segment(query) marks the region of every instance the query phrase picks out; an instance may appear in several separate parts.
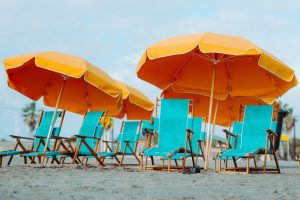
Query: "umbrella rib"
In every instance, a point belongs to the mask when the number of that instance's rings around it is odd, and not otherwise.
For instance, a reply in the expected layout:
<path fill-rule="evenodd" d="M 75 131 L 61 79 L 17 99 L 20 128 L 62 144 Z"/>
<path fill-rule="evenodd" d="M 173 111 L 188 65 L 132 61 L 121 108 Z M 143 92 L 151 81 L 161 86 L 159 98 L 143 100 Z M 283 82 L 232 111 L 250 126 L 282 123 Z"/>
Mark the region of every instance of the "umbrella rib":
<path fill-rule="evenodd" d="M 170 83 L 174 83 L 173 82 L 177 76 L 187 64 L 191 59 L 194 55 L 194 53 L 191 54 L 191 55 L 184 63 L 176 72 L 172 77 Z"/>
<path fill-rule="evenodd" d="M 85 83 L 84 82 L 84 86 L 86 94 L 85 95 L 87 103 L 86 103 L 88 107 L 89 111 L 91 106 L 91 104 L 90 106 L 88 95 L 88 91 Z"/>
<path fill-rule="evenodd" d="M 250 57 L 233 59 L 230 58 L 240 57 L 238 56 L 230 56 L 232 57 L 225 58 L 221 60 L 218 61 L 221 62 L 231 62 L 245 60 L 250 60 L 251 58 Z"/>
<path fill-rule="evenodd" d="M 232 83 L 231 82 L 232 80 L 230 72 L 228 65 L 228 63 L 225 63 L 226 67 L 227 74 L 228 86 L 229 92 L 233 91 L 232 90 Z"/>
<path fill-rule="evenodd" d="M 213 58 L 211 58 L 208 56 L 206 55 L 208 54 L 203 54 L 206 56 L 203 56 L 199 54 L 195 53 L 192 53 L 192 54 L 204 59 L 205 60 L 212 62 L 213 60 Z"/>
<path fill-rule="evenodd" d="M 47 89 L 48 91 L 48 87 L 49 89 L 51 85 L 52 85 L 56 78 L 56 75 L 54 74 L 52 79 L 48 82 L 47 83 L 44 89 L 44 90 L 43 94 L 44 92 L 43 96 L 47 94 L 48 93 Z"/>

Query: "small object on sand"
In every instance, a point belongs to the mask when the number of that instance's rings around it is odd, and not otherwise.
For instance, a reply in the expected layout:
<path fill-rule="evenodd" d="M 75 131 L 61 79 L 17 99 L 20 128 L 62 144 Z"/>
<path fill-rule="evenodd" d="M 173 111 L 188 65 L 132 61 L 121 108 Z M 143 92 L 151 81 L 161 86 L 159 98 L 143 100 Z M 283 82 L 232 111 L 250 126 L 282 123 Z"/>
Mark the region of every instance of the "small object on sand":
<path fill-rule="evenodd" d="M 192 167 L 184 170 L 183 173 L 184 174 L 193 174 L 200 173 L 200 167 L 198 166 L 194 167 Z"/>

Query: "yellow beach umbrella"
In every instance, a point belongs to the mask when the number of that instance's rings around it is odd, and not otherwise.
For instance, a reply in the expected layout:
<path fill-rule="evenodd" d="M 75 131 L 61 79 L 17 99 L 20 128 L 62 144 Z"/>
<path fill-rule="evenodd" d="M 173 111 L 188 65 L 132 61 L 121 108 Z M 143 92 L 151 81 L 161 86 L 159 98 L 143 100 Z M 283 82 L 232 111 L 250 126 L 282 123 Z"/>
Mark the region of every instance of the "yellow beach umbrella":
<path fill-rule="evenodd" d="M 122 106 L 121 88 L 104 72 L 97 67 L 85 60 L 81 58 L 53 51 L 49 51 L 39 53 L 23 55 L 4 59 L 4 64 L 8 77 L 8 86 L 35 101 L 43 97 L 45 105 L 55 107 L 55 114 L 58 108 L 59 108 L 81 114 L 84 114 L 88 111 L 101 110 L 106 111 L 110 114 L 115 114 L 119 113 Z M 49 132 L 45 147 L 46 149 L 51 133 Z M 50 125 L 53 126 L 54 119 Z"/>
<path fill-rule="evenodd" d="M 127 119 L 130 120 L 141 120 L 143 119 L 148 120 L 151 118 L 154 108 L 154 104 L 140 91 L 122 82 L 115 80 L 123 92 L 122 94 L 123 102 L 123 106 L 121 112 L 115 117 L 122 118 L 126 115 Z"/>
<path fill-rule="evenodd" d="M 159 42 L 149 47 L 143 55 L 138 64 L 137 69 L 137 73 L 138 77 L 163 89 L 165 89 L 171 86 L 179 92 L 190 92 L 203 95 L 210 96 L 209 115 L 208 120 L 209 124 L 207 134 L 205 169 L 208 169 L 209 155 L 208 149 L 211 144 L 210 139 L 212 110 L 214 98 L 225 100 L 229 94 L 232 97 L 278 98 L 291 88 L 297 85 L 297 81 L 294 71 L 281 61 L 274 56 L 244 38 L 211 33 L 204 33 L 202 34 L 187 35 L 170 38 Z"/>

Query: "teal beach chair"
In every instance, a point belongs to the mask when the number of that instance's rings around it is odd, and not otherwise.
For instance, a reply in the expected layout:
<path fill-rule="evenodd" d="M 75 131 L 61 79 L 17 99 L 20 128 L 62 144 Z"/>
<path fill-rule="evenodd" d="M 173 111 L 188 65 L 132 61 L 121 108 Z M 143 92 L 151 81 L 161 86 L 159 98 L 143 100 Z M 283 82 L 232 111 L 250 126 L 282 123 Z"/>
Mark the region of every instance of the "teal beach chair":
<path fill-rule="evenodd" d="M 220 155 L 231 149 L 235 149 L 240 148 L 241 132 L 242 132 L 243 122 L 233 122 L 232 125 L 232 132 L 229 131 L 225 129 L 223 131 L 226 135 L 226 137 L 225 141 L 217 140 L 217 143 L 218 141 L 220 147 L 220 151 L 216 156 L 214 159 L 214 170 L 216 173 L 216 161 L 219 160 L 224 160 L 225 164 L 225 169 L 226 171 L 228 159 L 229 160 L 232 160 L 234 164 L 235 167 L 237 167 L 236 157 L 230 157 L 226 156 L 226 157 Z M 225 145 L 226 146 L 224 150 L 222 146 L 223 145 Z"/>
<path fill-rule="evenodd" d="M 103 166 L 103 162 L 101 160 L 97 155 L 97 151 L 99 148 L 99 144 L 102 136 L 103 128 L 101 124 L 99 122 L 104 113 L 103 111 L 91 111 L 86 114 L 78 135 L 74 135 L 77 137 L 76 146 L 74 150 L 70 150 L 58 151 L 54 152 L 54 154 L 48 154 L 48 156 L 50 155 L 54 157 L 64 155 L 72 157 L 72 164 L 75 164 L 77 159 L 82 165 L 83 163 L 84 162 L 80 160 L 79 157 L 86 157 L 90 156 L 95 158 L 95 159 L 100 163 L 98 164 Z"/>
<path fill-rule="evenodd" d="M 198 165 L 198 157 L 202 157 L 204 161 L 204 149 L 206 133 L 202 131 L 202 118 L 200 117 L 196 117 L 190 118 L 192 117 L 188 118 L 188 128 L 190 131 L 190 140 L 187 140 L 185 145 L 186 147 L 186 152 L 180 153 L 176 153 L 171 156 L 171 160 L 175 161 L 176 166 L 178 166 L 178 160 L 181 160 L 183 164 L 182 165 L 183 168 L 185 168 L 184 163 L 186 158 L 192 157 L 193 165 L 194 167 Z M 163 160 L 167 160 L 169 156 L 166 156 L 161 159 Z M 191 142 L 190 144 L 188 143 Z"/>
<path fill-rule="evenodd" d="M 132 155 L 137 160 L 138 164 L 140 164 L 140 160 L 138 158 L 136 154 L 138 142 L 140 136 L 141 128 L 141 121 L 122 121 L 121 133 L 117 142 L 111 141 L 102 141 L 104 142 L 106 147 L 105 151 L 98 154 L 96 155 L 99 157 L 104 161 L 106 157 L 114 157 L 118 163 L 119 166 L 122 166 L 123 164 L 124 159 L 126 155 Z M 117 144 L 115 149 L 114 151 L 110 145 L 110 144 L 115 143 Z M 118 156 L 121 155 L 121 160 L 119 160 L 117 156 Z"/>
<path fill-rule="evenodd" d="M 2 158 L 6 156 L 10 156 L 10 158 L 7 165 L 10 165 L 12 160 L 15 155 L 24 155 L 28 153 L 43 152 L 45 147 L 45 143 L 49 130 L 50 132 L 51 124 L 54 113 L 53 111 L 45 111 L 47 112 L 42 111 L 38 123 L 35 133 L 33 138 L 26 137 L 13 135 L 10 135 L 11 137 L 16 139 L 16 143 L 13 150 L 4 151 L 0 152 L 0 168 L 2 163 Z M 60 116 L 62 118 L 58 127 L 52 127 L 51 131 L 52 135 L 58 135 L 60 132 L 64 117 L 64 111 L 57 111 L 54 119 L 55 121 L 54 120 L 55 123 Z M 32 145 L 30 149 L 26 149 L 24 145 L 22 144 L 21 139 L 27 140 L 31 140 L 32 141 Z M 24 163 L 27 164 L 27 157 L 31 158 L 32 159 L 31 163 L 35 163 L 34 159 L 34 155 L 28 155 L 30 156 L 24 156 Z M 50 144 L 49 142 L 47 149 L 49 150 L 50 148 Z M 20 149 L 22 150 L 18 150 L 18 146 Z M 39 162 L 41 162 L 40 160 L 39 158 Z"/>
<path fill-rule="evenodd" d="M 262 154 L 264 155 L 264 164 L 263 168 L 259 168 L 255 166 L 254 170 L 258 171 L 261 170 L 265 173 L 267 171 L 280 173 L 280 171 L 274 148 L 274 142 L 276 134 L 273 130 L 275 129 L 276 124 L 272 122 L 273 106 L 265 105 L 255 106 L 246 106 L 244 120 L 240 137 L 240 144 L 234 149 L 230 149 L 221 153 L 220 157 L 228 157 L 245 158 L 247 166 L 246 167 L 246 172 L 249 173 L 250 171 L 250 166 L 249 161 L 252 157 L 254 160 L 257 155 Z M 270 168 L 266 169 L 267 156 L 268 154 L 273 155 L 276 165 L 275 169 Z M 236 170 L 245 169 L 243 168 L 237 168 L 235 167 L 232 169 Z M 221 166 L 221 159 L 220 164 Z"/>
<path fill-rule="evenodd" d="M 142 157 L 141 168 L 139 169 L 143 170 L 143 158 L 144 156 L 146 161 L 145 166 L 145 170 L 152 168 L 153 169 L 165 169 L 164 162 L 162 166 L 155 166 L 153 157 L 162 157 L 169 156 L 170 159 L 172 154 L 179 153 L 184 149 L 185 145 L 186 138 L 187 136 L 186 131 L 188 119 L 189 100 L 185 99 L 161 99 L 161 108 L 159 120 L 158 133 L 158 147 L 153 147 L 145 150 L 141 157 Z M 147 166 L 147 157 L 151 157 L 152 166 Z M 168 171 L 170 171 L 171 164 L 169 159 Z"/>

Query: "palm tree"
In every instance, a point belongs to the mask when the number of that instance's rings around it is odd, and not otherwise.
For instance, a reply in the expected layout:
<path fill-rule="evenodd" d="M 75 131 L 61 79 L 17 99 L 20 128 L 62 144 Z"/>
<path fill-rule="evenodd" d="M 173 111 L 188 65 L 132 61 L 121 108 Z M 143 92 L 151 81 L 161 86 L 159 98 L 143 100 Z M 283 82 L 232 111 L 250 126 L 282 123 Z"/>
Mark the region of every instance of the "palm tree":
<path fill-rule="evenodd" d="M 296 129 L 297 116 L 294 115 L 293 112 L 294 111 L 292 107 L 291 107 L 287 104 L 286 103 L 282 104 L 282 102 L 280 102 L 281 108 L 284 110 L 289 112 L 289 114 L 285 117 L 283 121 L 285 129 L 287 135 L 291 135 L 292 130 L 293 132 L 293 145 L 291 155 L 291 159 L 294 160 L 296 159 L 296 134 L 295 127 Z"/>
<path fill-rule="evenodd" d="M 22 116 L 24 121 L 29 128 L 31 136 L 32 134 L 33 136 L 33 131 L 35 130 L 39 114 L 37 113 L 41 112 L 36 109 L 36 103 L 34 102 L 30 102 L 32 103 L 26 104 L 24 108 L 22 108 Z"/>

